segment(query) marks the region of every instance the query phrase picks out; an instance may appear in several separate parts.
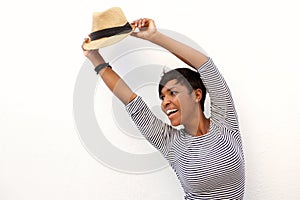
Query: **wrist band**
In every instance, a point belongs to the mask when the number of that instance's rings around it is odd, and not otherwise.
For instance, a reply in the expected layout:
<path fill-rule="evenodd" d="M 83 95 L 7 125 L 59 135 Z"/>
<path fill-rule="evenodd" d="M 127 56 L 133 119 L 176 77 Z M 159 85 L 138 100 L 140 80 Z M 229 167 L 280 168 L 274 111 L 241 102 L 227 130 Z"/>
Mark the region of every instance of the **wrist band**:
<path fill-rule="evenodd" d="M 106 67 L 112 68 L 111 67 L 109 64 L 110 63 L 101 63 L 103 64 L 98 64 L 100 65 L 96 66 L 94 70 L 96 71 L 96 74 L 98 74 L 100 70 Z"/>

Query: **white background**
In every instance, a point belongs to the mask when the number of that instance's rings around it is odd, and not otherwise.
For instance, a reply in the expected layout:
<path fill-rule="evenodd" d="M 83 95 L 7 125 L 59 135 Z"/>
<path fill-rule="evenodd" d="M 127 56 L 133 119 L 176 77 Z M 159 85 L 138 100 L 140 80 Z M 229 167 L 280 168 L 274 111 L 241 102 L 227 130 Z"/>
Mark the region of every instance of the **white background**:
<path fill-rule="evenodd" d="M 266 200 L 297 199 L 300 194 L 299 177 L 300 159 L 300 106 L 299 61 L 300 31 L 299 21 L 300 17 L 298 0 L 252 0 L 244 1 L 232 0 L 180 1 L 168 0 L 134 1 L 100 0 L 96 1 L 86 0 L 52 0 L 45 1 L 27 0 L 1 1 L 0 12 L 1 37 L 0 82 L 0 200 L 19 200 L 23 199 L 40 200 L 53 200 L 146 199 L 183 199 L 183 194 L 175 176 L 169 168 L 156 173 L 141 175 L 126 174 L 114 171 L 102 165 L 89 154 L 80 142 L 73 119 L 73 91 L 77 75 L 85 60 L 80 47 L 84 37 L 90 32 L 92 12 L 104 10 L 112 6 L 121 6 L 129 21 L 142 17 L 154 18 L 159 28 L 174 30 L 187 36 L 195 41 L 212 57 L 229 84 L 235 99 L 240 121 L 246 158 L 247 176 L 245 200 Z"/>

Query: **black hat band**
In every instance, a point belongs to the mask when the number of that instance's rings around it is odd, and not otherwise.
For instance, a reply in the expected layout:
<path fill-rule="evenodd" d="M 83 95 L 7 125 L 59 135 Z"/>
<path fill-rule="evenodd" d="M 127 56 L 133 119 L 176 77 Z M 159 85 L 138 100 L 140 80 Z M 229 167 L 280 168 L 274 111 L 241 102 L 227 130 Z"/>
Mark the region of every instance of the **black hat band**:
<path fill-rule="evenodd" d="M 90 35 L 91 41 L 97 40 L 105 37 L 109 37 L 111 36 L 118 35 L 126 33 L 128 33 L 133 30 L 132 29 L 132 28 L 128 21 L 124 26 L 121 26 L 110 28 L 105 29 L 93 32 Z"/>

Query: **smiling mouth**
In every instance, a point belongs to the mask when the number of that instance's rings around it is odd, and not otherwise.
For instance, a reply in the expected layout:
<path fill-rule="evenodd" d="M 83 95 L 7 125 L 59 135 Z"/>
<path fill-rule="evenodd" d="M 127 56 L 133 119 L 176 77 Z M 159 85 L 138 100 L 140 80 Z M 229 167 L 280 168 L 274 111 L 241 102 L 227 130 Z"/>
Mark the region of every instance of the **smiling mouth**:
<path fill-rule="evenodd" d="M 166 114 L 168 115 L 166 116 L 169 116 L 177 112 L 179 110 L 177 109 L 173 109 L 171 110 L 167 110 Z"/>

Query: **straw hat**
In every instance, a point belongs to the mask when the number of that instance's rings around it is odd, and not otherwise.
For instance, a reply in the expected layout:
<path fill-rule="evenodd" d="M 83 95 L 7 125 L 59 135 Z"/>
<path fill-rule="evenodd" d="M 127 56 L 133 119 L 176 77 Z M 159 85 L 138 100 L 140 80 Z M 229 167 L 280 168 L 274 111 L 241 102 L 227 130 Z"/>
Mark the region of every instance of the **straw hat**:
<path fill-rule="evenodd" d="M 92 32 L 89 36 L 90 36 L 89 40 L 83 44 L 83 48 L 87 50 L 97 49 L 114 44 L 120 41 L 126 37 L 132 32 L 134 31 L 134 27 L 128 22 L 121 8 L 117 7 L 113 7 L 103 12 L 97 12 L 93 13 Z"/>

